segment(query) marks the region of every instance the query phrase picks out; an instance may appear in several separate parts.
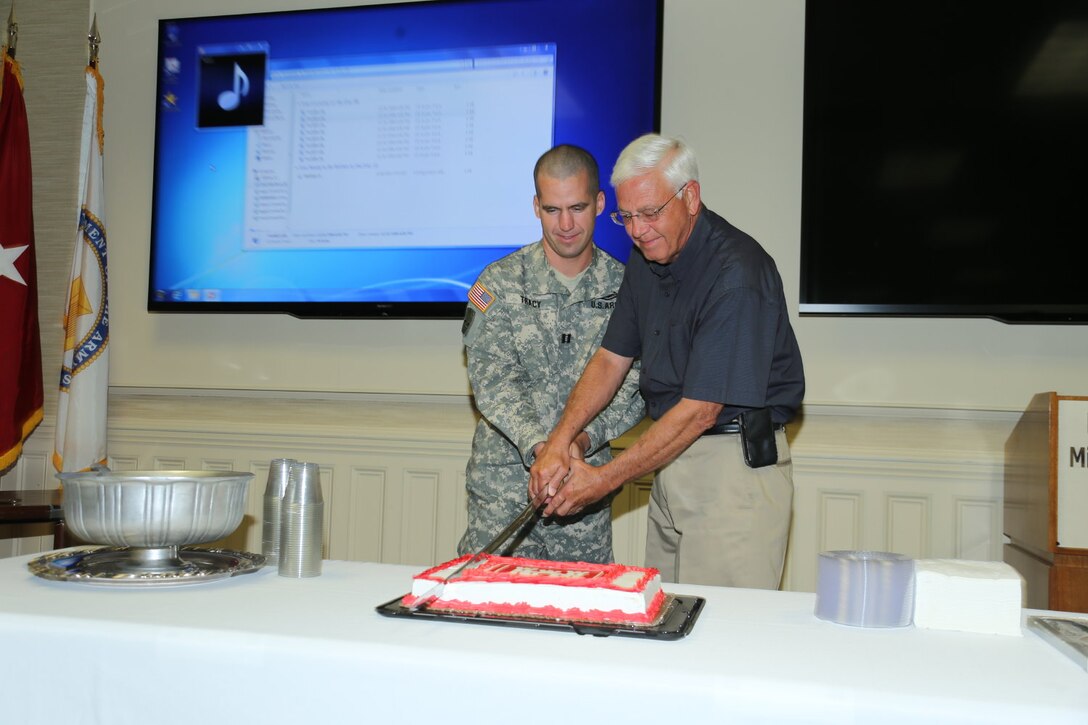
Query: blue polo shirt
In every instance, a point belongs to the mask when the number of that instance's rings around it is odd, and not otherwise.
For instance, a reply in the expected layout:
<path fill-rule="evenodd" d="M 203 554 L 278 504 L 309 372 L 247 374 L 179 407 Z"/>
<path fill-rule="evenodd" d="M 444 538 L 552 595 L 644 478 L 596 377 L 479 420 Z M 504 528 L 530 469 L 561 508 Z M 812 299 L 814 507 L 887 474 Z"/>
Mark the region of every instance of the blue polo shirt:
<path fill-rule="evenodd" d="M 666 266 L 647 261 L 638 253 L 630 254 L 616 305 L 601 346 L 621 356 L 641 359 L 640 388 L 652 419 L 657 419 L 684 398 L 725 404 L 717 423 L 731 422 L 744 409 L 771 406 L 774 423 L 786 423 L 795 416 L 804 396 L 804 376 L 801 356 L 789 319 L 780 276 L 773 260 L 753 238 L 703 206 L 687 242 L 674 262 Z"/>

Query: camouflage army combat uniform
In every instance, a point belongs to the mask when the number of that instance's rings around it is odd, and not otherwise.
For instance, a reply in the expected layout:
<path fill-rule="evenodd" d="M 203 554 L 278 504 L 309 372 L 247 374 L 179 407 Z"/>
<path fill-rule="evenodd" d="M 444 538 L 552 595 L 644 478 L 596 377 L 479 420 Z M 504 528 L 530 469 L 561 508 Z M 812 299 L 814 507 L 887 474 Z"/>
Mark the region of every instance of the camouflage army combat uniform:
<path fill-rule="evenodd" d="M 486 544 L 522 510 L 527 502 L 529 456 L 534 445 L 545 440 L 562 413 L 567 397 L 589 359 L 598 348 L 613 307 L 625 267 L 595 246 L 593 260 L 571 294 L 546 261 L 542 241 L 527 246 L 487 266 L 472 289 L 462 331 L 467 352 L 469 377 L 481 419 L 477 424 L 467 471 L 468 527 L 458 547 L 461 553 L 474 552 Z M 541 518 L 518 539 L 511 539 L 498 553 L 551 560 L 612 562 L 611 496 L 578 515 L 560 520 Z M 591 440 L 587 462 L 599 466 L 612 458 L 607 443 L 639 422 L 645 411 L 637 386 L 637 370 L 633 369 L 609 406 L 585 427 Z"/>

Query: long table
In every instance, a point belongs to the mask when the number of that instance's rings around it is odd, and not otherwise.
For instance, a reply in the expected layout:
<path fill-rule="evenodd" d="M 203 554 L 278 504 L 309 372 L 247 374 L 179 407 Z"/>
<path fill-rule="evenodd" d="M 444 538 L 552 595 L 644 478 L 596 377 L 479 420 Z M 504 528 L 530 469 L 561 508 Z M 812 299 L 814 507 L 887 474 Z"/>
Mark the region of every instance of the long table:
<path fill-rule="evenodd" d="M 816 619 L 813 594 L 667 584 L 668 592 L 705 597 L 705 606 L 690 635 L 677 641 L 580 635 L 569 632 L 383 617 L 374 608 L 406 592 L 415 567 L 325 560 L 321 577 L 284 579 L 272 567 L 234 578 L 181 587 L 114 588 L 40 579 L 28 573 L 28 556 L 0 560 L 0 723 L 36 724 L 155 725 L 390 723 L 628 723 L 707 722 L 754 723 L 1048 723 L 1088 723 L 1088 673 L 1028 630 L 1018 637 L 927 630 L 852 628 Z"/>

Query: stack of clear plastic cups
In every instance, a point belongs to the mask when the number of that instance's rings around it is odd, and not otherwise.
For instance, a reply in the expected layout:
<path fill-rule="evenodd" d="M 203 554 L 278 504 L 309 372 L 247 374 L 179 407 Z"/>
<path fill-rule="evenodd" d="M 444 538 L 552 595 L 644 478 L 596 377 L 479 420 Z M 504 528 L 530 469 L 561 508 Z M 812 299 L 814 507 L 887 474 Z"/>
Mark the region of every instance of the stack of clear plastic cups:
<path fill-rule="evenodd" d="M 291 464 L 289 478 L 281 506 L 280 536 L 278 570 L 280 576 L 297 578 L 317 576 L 321 574 L 324 505 L 321 490 L 319 466 L 315 463 L 296 462 Z"/>
<path fill-rule="evenodd" d="M 297 461 L 293 459 L 281 458 L 271 461 L 266 486 L 263 497 L 262 542 L 262 553 L 265 557 L 265 564 L 269 566 L 278 564 L 281 521 L 281 506 L 288 482 L 291 465 Z"/>

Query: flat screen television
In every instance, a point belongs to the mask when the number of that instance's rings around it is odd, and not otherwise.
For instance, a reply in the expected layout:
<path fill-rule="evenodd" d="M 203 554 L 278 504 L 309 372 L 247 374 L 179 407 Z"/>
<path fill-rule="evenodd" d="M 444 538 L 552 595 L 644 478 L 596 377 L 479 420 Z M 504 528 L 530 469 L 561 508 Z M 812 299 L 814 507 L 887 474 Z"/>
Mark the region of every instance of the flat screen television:
<path fill-rule="evenodd" d="M 279 312 L 301 317 L 450 318 L 463 316 L 467 291 L 487 263 L 541 237 L 532 206 L 532 168 L 539 155 L 558 142 L 582 145 L 597 157 L 610 209 L 613 201 L 607 179 L 618 153 L 632 138 L 659 129 L 663 0 L 438 0 L 419 2 L 210 17 L 165 19 L 159 25 L 152 221 L 148 309 L 157 312 Z M 623 262 L 629 257 L 630 239 L 602 214 L 596 228 L 595 241 Z"/>
<path fill-rule="evenodd" d="M 995 4 L 987 0 L 913 0 L 909 3 L 821 0 L 806 3 L 800 305 L 801 314 L 846 315 L 988 317 L 1011 323 L 1088 323 L 1088 223 L 1088 3 L 1057 0 Z"/>

